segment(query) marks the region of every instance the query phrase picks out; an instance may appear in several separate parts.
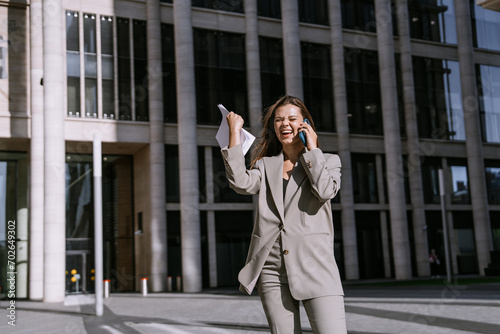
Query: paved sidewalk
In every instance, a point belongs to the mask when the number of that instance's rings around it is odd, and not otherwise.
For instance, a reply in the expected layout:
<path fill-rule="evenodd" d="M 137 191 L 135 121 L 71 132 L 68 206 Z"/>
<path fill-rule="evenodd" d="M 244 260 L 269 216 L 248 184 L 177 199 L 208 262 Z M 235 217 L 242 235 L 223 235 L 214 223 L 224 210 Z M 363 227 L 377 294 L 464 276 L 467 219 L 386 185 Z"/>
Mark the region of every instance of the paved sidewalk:
<path fill-rule="evenodd" d="M 0 301 L 0 333 L 81 334 L 103 334 L 136 333 L 151 334 L 218 333 L 223 334 L 238 333 L 269 333 L 266 320 L 258 296 L 243 296 L 234 289 L 207 291 L 203 293 L 152 293 L 144 297 L 139 294 L 112 294 L 110 298 L 104 300 L 105 308 L 103 317 L 94 316 L 93 296 L 85 295 L 67 296 L 65 303 L 46 303 L 30 301 L 16 301 L 15 327 L 8 324 L 8 301 Z M 346 296 L 345 302 L 348 332 L 354 334 L 389 333 L 500 333 L 500 284 L 478 284 L 467 286 L 443 283 L 438 285 L 402 287 L 353 285 L 345 284 Z M 305 313 L 302 308 L 302 327 L 304 333 L 312 333 Z"/>

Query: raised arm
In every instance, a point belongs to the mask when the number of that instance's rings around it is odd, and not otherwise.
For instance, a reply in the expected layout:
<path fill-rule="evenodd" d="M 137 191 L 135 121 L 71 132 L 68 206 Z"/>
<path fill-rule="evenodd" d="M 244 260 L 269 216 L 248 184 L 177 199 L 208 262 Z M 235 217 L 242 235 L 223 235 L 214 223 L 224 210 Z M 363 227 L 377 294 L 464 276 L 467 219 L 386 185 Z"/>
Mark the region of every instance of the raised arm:
<path fill-rule="evenodd" d="M 229 128 L 229 144 L 227 148 L 223 148 L 221 151 L 224 161 L 226 171 L 226 175 L 230 184 L 230 187 L 240 194 L 257 194 L 260 188 L 261 174 L 259 167 L 248 171 L 245 165 L 245 160 L 240 143 L 240 135 L 244 122 L 243 118 L 239 115 L 231 112 L 226 116 Z"/>

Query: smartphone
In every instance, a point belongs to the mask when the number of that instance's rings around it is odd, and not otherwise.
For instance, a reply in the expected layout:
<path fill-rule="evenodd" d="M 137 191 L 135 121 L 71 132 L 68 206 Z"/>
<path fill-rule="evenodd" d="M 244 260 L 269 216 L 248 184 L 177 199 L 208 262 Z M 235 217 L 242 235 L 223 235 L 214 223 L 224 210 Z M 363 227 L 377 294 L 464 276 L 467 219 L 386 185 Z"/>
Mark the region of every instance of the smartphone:
<path fill-rule="evenodd" d="M 305 132 L 299 132 L 299 136 L 305 147 L 306 146 L 307 148 L 307 140 Z M 307 119 L 308 118 L 304 119 L 304 122 L 308 124 L 310 124 L 309 120 Z"/>

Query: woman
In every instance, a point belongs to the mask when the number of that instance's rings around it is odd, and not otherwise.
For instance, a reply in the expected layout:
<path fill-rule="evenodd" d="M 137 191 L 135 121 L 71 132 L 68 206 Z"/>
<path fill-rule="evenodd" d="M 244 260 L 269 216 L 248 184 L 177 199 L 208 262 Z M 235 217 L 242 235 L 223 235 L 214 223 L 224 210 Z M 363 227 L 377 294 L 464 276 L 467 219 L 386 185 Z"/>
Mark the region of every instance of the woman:
<path fill-rule="evenodd" d="M 227 116 L 229 131 L 229 145 L 221 150 L 231 188 L 241 194 L 258 194 L 258 203 L 249 251 L 245 265 L 238 275 L 240 290 L 249 294 L 257 288 L 272 333 L 301 333 L 299 305 L 302 301 L 314 333 L 346 333 L 343 291 L 333 252 L 333 226 L 330 200 L 336 195 L 340 187 L 340 158 L 336 155 L 323 153 L 318 147 L 318 139 L 311 116 L 301 100 L 291 96 L 283 96 L 267 109 L 263 117 L 263 128 L 261 140 L 256 149 L 255 157 L 251 164 L 251 169 L 247 170 L 240 143 L 240 132 L 244 122 L 240 115 L 230 112 Z M 300 131 L 306 134 L 306 146 L 299 138 Z M 304 122 L 305 117 L 310 121 L 310 125 Z"/>

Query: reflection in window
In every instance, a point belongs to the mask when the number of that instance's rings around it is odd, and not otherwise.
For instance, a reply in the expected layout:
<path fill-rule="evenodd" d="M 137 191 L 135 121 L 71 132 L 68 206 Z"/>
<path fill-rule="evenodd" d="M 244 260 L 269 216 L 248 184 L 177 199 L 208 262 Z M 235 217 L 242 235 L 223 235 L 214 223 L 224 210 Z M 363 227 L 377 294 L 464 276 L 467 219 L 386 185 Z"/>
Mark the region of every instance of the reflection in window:
<path fill-rule="evenodd" d="M 367 154 L 352 154 L 352 166 L 353 180 L 354 202 L 357 203 L 378 203 L 378 195 L 376 175 L 376 171 L 375 156 Z"/>
<path fill-rule="evenodd" d="M 412 38 L 420 39 L 444 43 L 453 44 L 457 43 L 454 2 L 451 0 L 408 0 L 410 32 Z"/>
<path fill-rule="evenodd" d="M 470 204 L 470 197 L 468 183 L 467 167 L 464 165 L 454 164 L 450 166 L 452 182 L 452 194 L 451 199 L 453 204 Z"/>
<path fill-rule="evenodd" d="M 342 0 L 341 4 L 342 14 L 342 27 L 348 29 L 359 30 L 369 32 L 376 32 L 376 26 L 374 2 L 373 0 Z"/>
<path fill-rule="evenodd" d="M 423 157 L 424 159 L 421 170 L 422 176 L 423 189 L 424 199 L 425 203 L 430 204 L 440 204 L 439 175 L 438 171 L 442 168 L 440 159 L 427 157 Z"/>
<path fill-rule="evenodd" d="M 163 83 L 163 95 L 164 117 L 164 122 L 173 123 L 177 123 L 177 109 L 176 86 L 175 61 L 175 49 L 173 25 L 167 24 L 161 24 L 162 46 L 162 69 L 163 73 L 162 77 Z"/>
<path fill-rule="evenodd" d="M 500 162 L 491 162 L 490 163 L 486 162 L 487 167 L 485 169 L 488 200 L 489 204 L 500 204 Z"/>
<path fill-rule="evenodd" d="M 233 110 L 239 114 L 246 120 L 247 118 L 246 71 L 244 35 L 198 29 L 194 29 L 195 76 L 196 84 L 197 119 L 199 124 L 207 124 L 220 125 L 221 115 L 217 105 L 222 102 L 228 110 Z"/>
<path fill-rule="evenodd" d="M 128 156 L 104 156 L 102 168 L 103 212 L 104 276 L 111 278 L 111 289 L 116 290 L 134 290 L 133 240 L 134 236 L 133 232 L 132 169 L 132 158 Z M 70 281 L 71 275 L 67 276 L 66 292 L 93 291 L 93 251 L 94 225 L 93 164 L 91 155 L 66 155 L 66 265 L 68 270 L 74 269 L 81 274 L 81 290 L 77 291 L 75 285 Z M 117 270 L 124 275 L 122 280 L 115 278 Z"/>
<path fill-rule="evenodd" d="M 357 49 L 345 49 L 345 61 L 346 83 L 348 106 L 349 127 L 350 133 L 361 134 L 382 135 L 383 131 L 380 92 L 378 58 L 376 52 Z"/>
<path fill-rule="evenodd" d="M 273 38 L 263 37 L 259 37 L 260 57 L 261 82 L 262 92 L 262 101 L 264 106 L 269 105 L 285 93 L 285 79 L 284 72 L 283 49 L 282 40 Z"/>
<path fill-rule="evenodd" d="M 259 0 L 257 1 L 258 9 L 258 15 L 260 16 L 281 19 L 281 11 L 280 0 Z"/>
<path fill-rule="evenodd" d="M 119 114 L 118 116 L 120 120 L 132 120 L 132 104 L 131 85 L 130 52 L 130 23 L 129 19 L 123 18 L 117 18 L 117 38 L 118 60 L 118 102 Z"/>
<path fill-rule="evenodd" d="M 174 145 L 165 145 L 165 165 L 166 195 L 166 201 L 172 203 L 179 203 L 180 201 L 179 164 L 178 146 Z"/>
<path fill-rule="evenodd" d="M 416 102 L 417 108 L 417 117 L 419 136 L 422 138 L 430 138 L 456 140 L 465 140 L 465 133 L 461 94 L 459 66 L 458 62 L 454 61 L 417 57 L 413 57 Z"/>
<path fill-rule="evenodd" d="M 85 74 L 85 117 L 92 118 L 97 118 L 97 60 L 96 37 L 96 16 L 93 14 L 84 14 L 84 52 Z"/>
<path fill-rule="evenodd" d="M 115 119 L 114 106 L 115 99 L 114 96 L 114 69 L 113 58 L 114 54 L 113 49 L 113 18 L 111 17 L 101 16 L 100 27 L 101 25 L 101 51 L 102 73 L 102 94 L 103 114 L 103 118 Z"/>
<path fill-rule="evenodd" d="M 328 14 L 328 6 L 326 0 L 298 0 L 299 12 L 299 21 L 301 22 L 317 24 L 322 25 L 329 25 Z"/>
<path fill-rule="evenodd" d="M 480 109 L 483 137 L 483 141 L 490 142 L 500 143 L 500 67 L 482 65 L 478 65 L 477 70 L 478 77 L 479 104 Z"/>
<path fill-rule="evenodd" d="M 67 116 L 80 117 L 81 113 L 80 100 L 80 64 L 79 41 L 79 16 L 78 12 L 66 11 L 66 51 L 67 79 Z"/>
<path fill-rule="evenodd" d="M 327 45 L 308 43 L 302 43 L 301 47 L 304 93 L 304 102 L 309 110 L 312 114 L 317 130 L 335 132 L 334 111 L 334 104 L 333 100 L 330 55 L 330 47 Z"/>
<path fill-rule="evenodd" d="M 242 13 L 244 12 L 243 5 L 243 1 L 225 0 L 192 0 L 192 6 L 212 9 L 225 11 Z"/>
<path fill-rule="evenodd" d="M 479 48 L 500 51 L 500 12 L 491 10 L 485 9 L 477 5 L 475 0 L 470 0 L 472 4 L 471 7 L 471 13 L 473 34 L 474 46 Z"/>
<path fill-rule="evenodd" d="M 133 20 L 133 31 L 134 71 L 134 77 L 135 85 L 134 89 L 135 105 L 136 108 L 135 113 L 136 114 L 135 119 L 138 121 L 149 121 L 149 116 L 148 85 L 147 60 L 147 50 L 146 21 Z"/>

